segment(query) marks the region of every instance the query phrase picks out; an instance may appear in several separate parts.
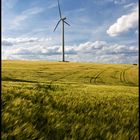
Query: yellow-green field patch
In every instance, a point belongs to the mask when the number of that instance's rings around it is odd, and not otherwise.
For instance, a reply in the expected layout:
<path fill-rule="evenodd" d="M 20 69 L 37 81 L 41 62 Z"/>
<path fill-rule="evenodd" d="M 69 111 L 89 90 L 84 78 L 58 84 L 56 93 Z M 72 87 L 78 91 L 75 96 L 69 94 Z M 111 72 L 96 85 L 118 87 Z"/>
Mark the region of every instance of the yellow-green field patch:
<path fill-rule="evenodd" d="M 137 140 L 138 138 L 138 117 L 138 66 L 127 64 L 103 64 L 81 63 L 72 63 L 33 61 L 2 61 L 2 132 L 2 139 L 12 139 L 23 140 L 27 139 L 50 140 L 116 140 L 130 140 L 128 139 Z"/>

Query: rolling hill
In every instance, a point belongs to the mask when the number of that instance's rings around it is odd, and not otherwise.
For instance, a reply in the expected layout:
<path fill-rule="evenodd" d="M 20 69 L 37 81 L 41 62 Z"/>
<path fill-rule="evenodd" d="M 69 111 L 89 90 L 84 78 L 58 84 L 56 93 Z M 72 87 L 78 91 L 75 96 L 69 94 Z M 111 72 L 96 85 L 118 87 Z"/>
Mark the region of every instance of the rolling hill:
<path fill-rule="evenodd" d="M 118 139 L 126 140 L 130 139 L 137 140 L 138 138 L 138 79 L 138 65 L 126 64 L 104 64 L 88 63 L 56 62 L 34 61 L 2 61 L 2 135 L 2 139 L 21 139 L 58 140 L 94 140 L 92 139 L 100 140 L 114 140 Z"/>

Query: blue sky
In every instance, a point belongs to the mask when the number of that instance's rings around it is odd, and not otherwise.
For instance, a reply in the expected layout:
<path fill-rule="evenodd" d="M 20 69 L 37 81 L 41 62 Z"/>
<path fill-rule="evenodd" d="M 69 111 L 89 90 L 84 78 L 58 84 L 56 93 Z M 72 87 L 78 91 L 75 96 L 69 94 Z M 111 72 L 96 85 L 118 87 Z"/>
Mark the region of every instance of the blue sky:
<path fill-rule="evenodd" d="M 60 0 L 60 4 L 62 12 L 62 16 L 67 16 L 67 22 L 72 26 L 65 26 L 65 43 L 66 59 L 70 61 L 80 61 L 103 63 L 138 63 L 138 0 L 72 0 Z M 23 60 L 40 60 L 59 61 L 61 58 L 61 26 L 60 24 L 57 29 L 54 33 L 53 30 L 59 19 L 59 16 L 57 4 L 57 0 L 2 0 L 2 59 Z"/>

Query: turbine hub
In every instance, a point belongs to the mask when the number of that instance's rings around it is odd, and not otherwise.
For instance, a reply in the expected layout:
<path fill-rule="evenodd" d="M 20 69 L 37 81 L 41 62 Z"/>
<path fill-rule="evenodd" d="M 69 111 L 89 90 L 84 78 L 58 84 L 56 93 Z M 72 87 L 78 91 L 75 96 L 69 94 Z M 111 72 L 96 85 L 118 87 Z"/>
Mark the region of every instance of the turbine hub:
<path fill-rule="evenodd" d="M 66 17 L 65 17 L 63 18 L 62 19 L 62 20 L 66 20 Z"/>

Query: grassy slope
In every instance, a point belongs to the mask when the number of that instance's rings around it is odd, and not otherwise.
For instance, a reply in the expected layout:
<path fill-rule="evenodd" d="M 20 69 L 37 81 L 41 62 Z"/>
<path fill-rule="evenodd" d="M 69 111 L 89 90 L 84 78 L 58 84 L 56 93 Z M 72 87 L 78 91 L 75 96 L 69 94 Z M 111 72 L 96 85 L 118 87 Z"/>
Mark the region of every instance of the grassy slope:
<path fill-rule="evenodd" d="M 35 138 L 39 139 L 60 140 L 64 139 L 83 140 L 102 139 L 109 140 L 120 139 L 124 140 L 133 139 L 138 139 L 138 66 L 130 65 L 116 65 L 106 64 L 78 63 L 38 62 L 16 61 L 2 61 L 2 133 L 3 139 L 11 138 L 20 139 L 31 139 Z"/>

